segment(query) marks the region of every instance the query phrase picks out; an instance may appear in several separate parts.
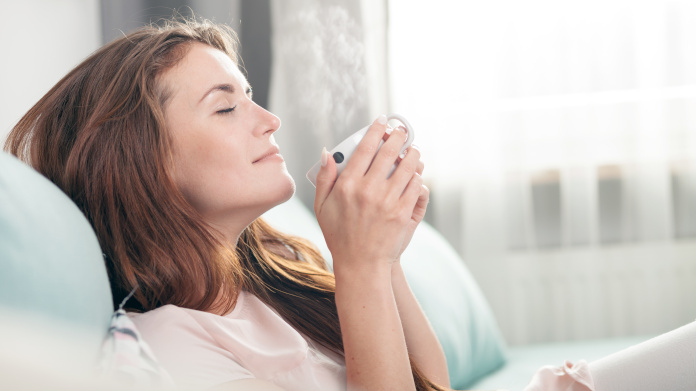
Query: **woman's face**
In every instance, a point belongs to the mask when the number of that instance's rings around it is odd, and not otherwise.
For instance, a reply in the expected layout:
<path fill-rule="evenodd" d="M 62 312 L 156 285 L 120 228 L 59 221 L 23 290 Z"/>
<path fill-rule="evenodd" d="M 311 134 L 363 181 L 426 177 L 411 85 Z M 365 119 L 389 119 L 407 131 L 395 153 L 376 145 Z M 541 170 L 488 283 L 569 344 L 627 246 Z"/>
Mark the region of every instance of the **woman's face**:
<path fill-rule="evenodd" d="M 187 199 L 203 216 L 208 222 L 228 235 L 238 235 L 251 222 L 270 208 L 289 199 L 294 194 L 295 186 L 272 134 L 279 129 L 281 120 L 252 101 L 249 84 L 235 64 L 224 52 L 200 43 L 193 43 L 183 61 L 162 75 L 161 81 L 169 90 L 170 96 L 165 108 L 166 125 L 173 139 L 175 165 L 173 175 L 177 185 Z"/>

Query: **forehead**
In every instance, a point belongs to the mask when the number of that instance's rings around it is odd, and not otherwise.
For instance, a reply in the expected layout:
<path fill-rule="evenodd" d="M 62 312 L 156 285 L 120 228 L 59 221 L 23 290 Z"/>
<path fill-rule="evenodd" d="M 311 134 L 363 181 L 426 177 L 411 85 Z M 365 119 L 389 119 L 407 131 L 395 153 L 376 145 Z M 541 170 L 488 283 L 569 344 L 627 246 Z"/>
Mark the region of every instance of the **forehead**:
<path fill-rule="evenodd" d="M 213 47 L 200 43 L 193 43 L 182 60 L 177 65 L 163 73 L 162 80 L 174 97 L 178 95 L 186 98 L 195 99 L 198 95 L 198 100 L 213 85 L 225 83 L 231 84 L 244 92 L 248 87 L 248 82 L 237 66 L 227 54 Z"/>

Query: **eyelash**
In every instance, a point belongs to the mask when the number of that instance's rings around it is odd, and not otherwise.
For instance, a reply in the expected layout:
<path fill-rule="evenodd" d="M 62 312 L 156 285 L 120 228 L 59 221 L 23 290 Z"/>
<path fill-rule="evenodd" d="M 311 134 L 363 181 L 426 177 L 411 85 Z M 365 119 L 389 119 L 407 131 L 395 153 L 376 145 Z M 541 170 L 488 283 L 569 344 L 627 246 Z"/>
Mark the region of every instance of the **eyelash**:
<path fill-rule="evenodd" d="M 237 107 L 235 106 L 230 108 L 224 109 L 217 111 L 218 114 L 228 114 L 232 112 Z"/>

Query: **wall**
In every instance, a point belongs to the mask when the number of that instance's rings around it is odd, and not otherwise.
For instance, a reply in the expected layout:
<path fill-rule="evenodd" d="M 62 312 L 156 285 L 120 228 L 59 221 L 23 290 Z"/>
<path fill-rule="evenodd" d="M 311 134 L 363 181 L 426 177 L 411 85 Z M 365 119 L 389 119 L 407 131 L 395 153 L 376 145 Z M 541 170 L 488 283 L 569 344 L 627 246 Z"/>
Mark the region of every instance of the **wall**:
<path fill-rule="evenodd" d="M 243 67 L 254 90 L 254 100 L 263 107 L 267 107 L 271 60 L 270 35 L 270 19 L 269 0 L 127 0 L 123 1 L 113 0 L 102 0 L 103 42 L 108 42 L 126 32 L 153 21 L 173 16 L 175 10 L 182 15 L 187 16 L 193 15 L 229 25 L 237 32 L 240 43 L 240 54 L 243 60 Z"/>
<path fill-rule="evenodd" d="M 12 126 L 65 74 L 100 45 L 101 39 L 100 3 L 96 0 L 24 0 L 5 2 L 3 6 L 4 21 L 0 25 L 0 34 L 3 38 L 2 50 L 3 59 L 0 63 L 0 140 L 3 144 Z"/>
<path fill-rule="evenodd" d="M 225 0 L 23 0 L 4 3 L 5 15 L 9 15 L 0 26 L 0 34 L 4 37 L 2 49 L 4 59 L 0 63 L 0 144 L 4 142 L 12 127 L 56 82 L 102 44 L 149 22 L 172 15 L 174 9 L 185 15 L 189 15 L 191 10 L 199 16 L 228 24 L 238 32 L 241 43 L 241 52 L 248 78 L 254 89 L 255 100 L 262 106 L 267 107 L 270 66 L 271 62 L 268 0 L 255 1 Z M 242 19 L 254 22 L 241 23 Z"/>

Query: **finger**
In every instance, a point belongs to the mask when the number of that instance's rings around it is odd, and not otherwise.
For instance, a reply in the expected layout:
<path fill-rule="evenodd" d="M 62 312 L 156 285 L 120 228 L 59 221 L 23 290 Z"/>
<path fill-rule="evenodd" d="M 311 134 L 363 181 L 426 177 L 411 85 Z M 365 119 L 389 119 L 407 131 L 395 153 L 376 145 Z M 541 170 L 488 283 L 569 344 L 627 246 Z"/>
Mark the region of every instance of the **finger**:
<path fill-rule="evenodd" d="M 322 164 L 317 175 L 316 184 L 316 188 L 314 206 L 315 214 L 319 215 L 322 206 L 333 188 L 337 175 L 336 162 L 324 147 L 323 149 L 321 158 Z"/>
<path fill-rule="evenodd" d="M 402 206 L 412 212 L 415 208 L 420 197 L 422 192 L 423 182 L 421 175 L 414 174 L 410 180 L 403 193 L 400 199 Z"/>
<path fill-rule="evenodd" d="M 399 158 L 397 161 L 397 165 L 401 162 L 410 149 L 417 149 L 420 154 L 420 149 L 416 144 L 412 144 L 405 152 L 404 150 L 403 158 L 401 154 Z M 424 170 L 424 163 L 423 161 L 419 161 L 416 171 L 419 175 L 422 175 Z"/>
<path fill-rule="evenodd" d="M 399 164 L 403 159 L 408 152 L 408 151 L 412 149 L 417 149 L 420 153 L 420 148 L 415 144 L 413 144 L 402 153 L 397 160 L 397 164 Z M 421 161 L 418 166 L 416 170 L 416 172 L 417 172 L 422 175 L 422 173 L 424 169 L 424 163 Z"/>
<path fill-rule="evenodd" d="M 362 139 L 356 148 L 341 175 L 351 176 L 355 175 L 364 176 L 370 166 L 384 135 L 386 129 L 387 119 L 385 115 L 380 115 L 370 126 Z"/>
<path fill-rule="evenodd" d="M 417 223 L 420 223 L 423 219 L 425 215 L 429 201 L 429 190 L 427 186 L 421 184 L 421 191 L 420 193 L 412 214 L 411 219 Z"/>
<path fill-rule="evenodd" d="M 397 160 L 407 138 L 404 128 L 398 126 L 391 134 L 388 139 L 379 150 L 372 163 L 367 174 L 371 179 L 382 180 L 386 179 L 390 171 Z"/>
<path fill-rule="evenodd" d="M 424 170 L 424 162 L 421 160 L 419 160 L 418 165 L 416 169 L 416 172 L 420 175 L 422 175 Z M 419 151 L 419 157 L 422 156 L 422 152 L 421 154 L 420 149 L 416 144 L 412 144 L 406 152 L 407 154 L 408 152 L 409 151 L 414 149 Z"/>
<path fill-rule="evenodd" d="M 418 167 L 423 163 L 420 160 L 420 151 L 415 148 L 409 147 L 405 156 L 398 165 L 389 180 L 390 185 L 390 189 L 396 197 L 400 197 L 414 175 L 415 174 L 420 175 L 417 171 Z"/>
<path fill-rule="evenodd" d="M 419 175 L 422 175 L 424 170 L 424 162 L 421 160 L 419 160 L 419 162 L 416 171 Z"/>

